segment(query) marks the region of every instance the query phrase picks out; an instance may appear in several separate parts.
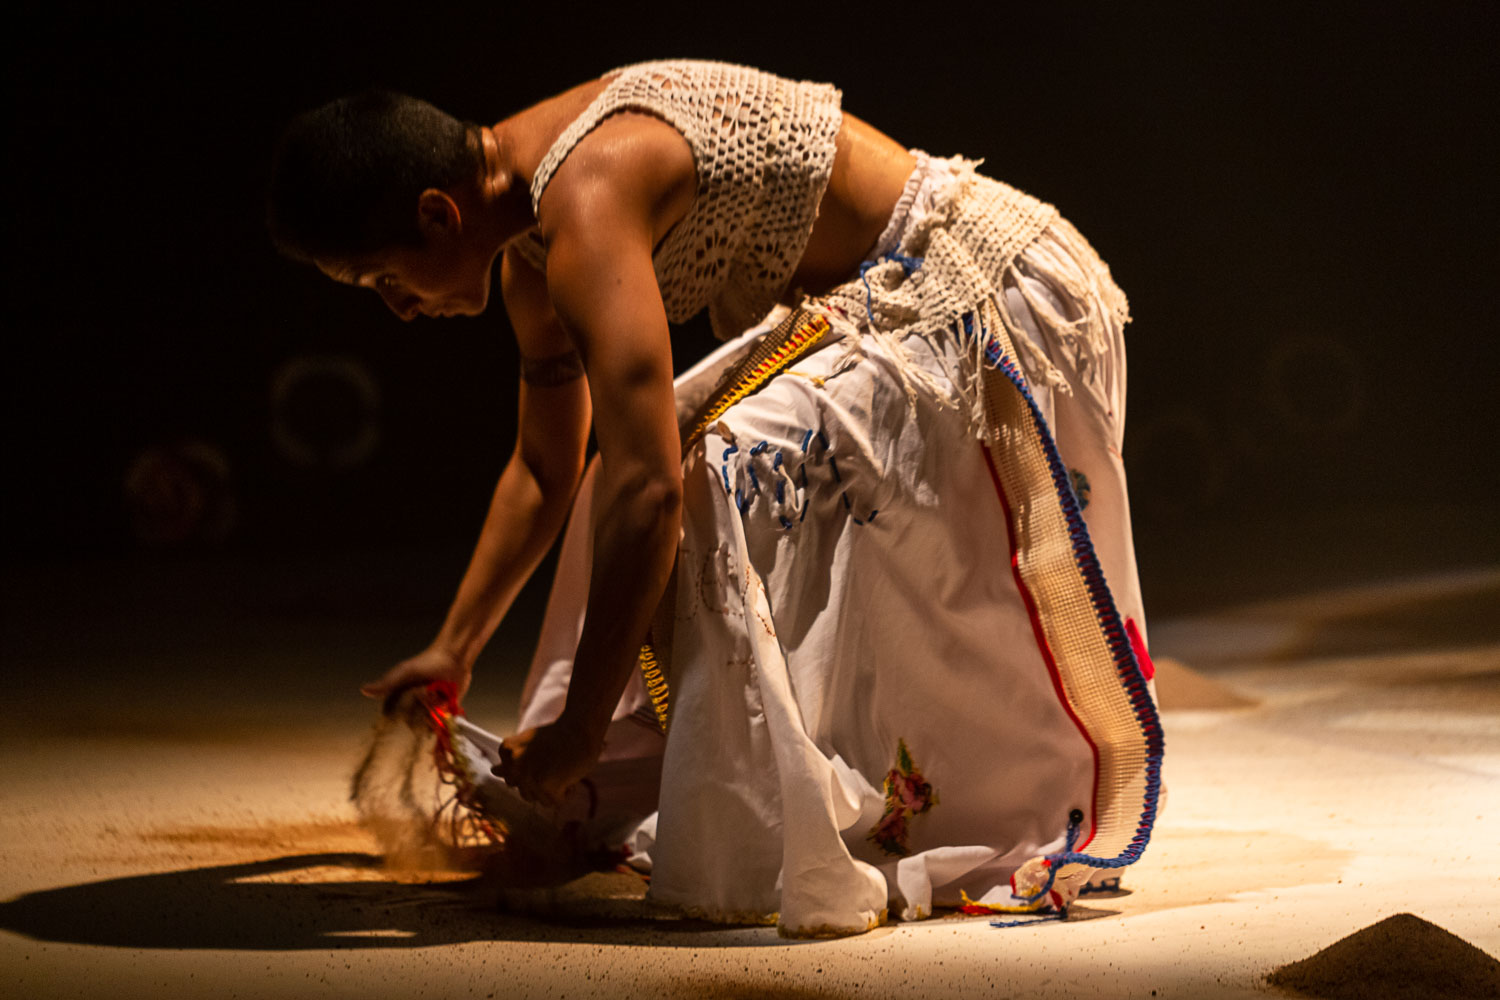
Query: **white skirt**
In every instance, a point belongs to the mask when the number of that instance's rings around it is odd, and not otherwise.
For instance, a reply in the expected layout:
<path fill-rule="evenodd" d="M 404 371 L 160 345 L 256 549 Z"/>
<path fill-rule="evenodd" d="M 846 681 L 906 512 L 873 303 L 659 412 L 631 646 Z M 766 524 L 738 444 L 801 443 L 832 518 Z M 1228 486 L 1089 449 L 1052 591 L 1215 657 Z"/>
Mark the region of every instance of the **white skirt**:
<path fill-rule="evenodd" d="M 1062 699 L 1013 564 L 1012 540 L 992 464 L 957 391 L 974 356 L 956 330 L 950 335 L 910 335 L 896 345 L 875 337 L 833 338 L 727 412 L 688 454 L 670 665 L 670 727 L 665 737 L 656 729 L 638 676 L 617 708 L 595 783 L 601 810 L 617 812 L 639 864 L 651 868 L 651 898 L 713 920 L 777 920 L 791 934 L 848 933 L 877 925 L 891 912 L 912 920 L 964 901 L 1011 903 L 1011 877 L 1025 860 L 1064 849 L 1069 813 L 1093 808 L 1097 755 Z M 1004 294 L 1008 314 L 1074 388 L 1072 392 L 1032 387 L 1033 399 L 1058 446 L 1119 611 L 1143 627 L 1121 454 L 1125 387 L 1124 347 L 1117 323 L 1101 352 L 1058 339 L 1036 309 L 1068 316 L 1080 308 L 1023 255 Z M 584 479 L 567 531 L 537 653 L 523 695 L 521 728 L 549 723 L 561 713 L 588 592 L 593 472 Z M 686 410 L 770 325 L 721 347 L 677 382 Z M 931 187 L 948 176 L 924 161 L 912 183 Z M 1043 259 L 1067 251 L 1048 231 L 1036 240 Z"/>

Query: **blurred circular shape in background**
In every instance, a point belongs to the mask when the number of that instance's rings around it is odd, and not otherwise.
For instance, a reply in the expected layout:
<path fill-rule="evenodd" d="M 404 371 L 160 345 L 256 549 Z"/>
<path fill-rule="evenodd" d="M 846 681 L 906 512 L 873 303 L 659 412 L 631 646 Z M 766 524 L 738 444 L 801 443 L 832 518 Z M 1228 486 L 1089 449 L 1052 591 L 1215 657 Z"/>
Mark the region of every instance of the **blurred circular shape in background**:
<path fill-rule="evenodd" d="M 1273 347 L 1266 361 L 1265 392 L 1268 407 L 1287 428 L 1299 436 L 1324 439 L 1342 436 L 1353 431 L 1359 426 L 1365 407 L 1365 374 L 1363 361 L 1354 350 L 1339 340 L 1321 335 L 1304 335 L 1284 338 Z"/>
<path fill-rule="evenodd" d="M 1131 489 L 1148 513 L 1153 509 L 1159 514 L 1178 515 L 1198 512 L 1211 508 L 1222 499 L 1228 482 L 1228 440 L 1198 411 L 1178 406 L 1142 422 L 1131 430 L 1128 461 Z"/>
<path fill-rule="evenodd" d="M 354 357 L 339 355 L 307 355 L 292 358 L 281 365 L 272 376 L 270 391 L 271 438 L 278 454 L 295 465 L 329 471 L 348 471 L 368 462 L 380 445 L 380 387 L 368 366 Z"/>
<path fill-rule="evenodd" d="M 192 542 L 218 542 L 229 536 L 237 521 L 237 506 L 230 482 L 230 464 L 219 447 L 196 439 L 174 444 L 148 446 L 136 455 L 127 468 L 123 483 L 124 498 L 135 538 L 146 545 L 177 545 Z"/>

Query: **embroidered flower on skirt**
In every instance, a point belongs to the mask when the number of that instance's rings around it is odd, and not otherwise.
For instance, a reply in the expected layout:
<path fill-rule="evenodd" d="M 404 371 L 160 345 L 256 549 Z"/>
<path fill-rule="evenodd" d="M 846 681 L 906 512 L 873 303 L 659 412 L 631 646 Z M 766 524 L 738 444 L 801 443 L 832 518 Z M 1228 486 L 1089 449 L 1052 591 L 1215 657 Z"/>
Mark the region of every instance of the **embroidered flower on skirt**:
<path fill-rule="evenodd" d="M 898 739 L 896 766 L 887 773 L 884 782 L 886 801 L 883 816 L 871 830 L 867 838 L 885 853 L 896 856 L 907 856 L 910 852 L 908 845 L 908 819 L 926 812 L 939 802 L 938 794 L 914 765 L 904 739 Z"/>

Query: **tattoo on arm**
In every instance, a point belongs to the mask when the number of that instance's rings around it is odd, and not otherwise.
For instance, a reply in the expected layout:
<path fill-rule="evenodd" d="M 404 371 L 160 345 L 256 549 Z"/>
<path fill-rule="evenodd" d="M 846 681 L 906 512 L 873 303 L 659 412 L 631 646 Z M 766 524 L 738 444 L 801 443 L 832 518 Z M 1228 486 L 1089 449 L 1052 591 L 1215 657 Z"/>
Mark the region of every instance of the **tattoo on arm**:
<path fill-rule="evenodd" d="M 576 350 L 545 358 L 521 357 L 521 377 L 527 384 L 537 387 L 556 387 L 584 376 L 585 372 L 581 356 Z"/>

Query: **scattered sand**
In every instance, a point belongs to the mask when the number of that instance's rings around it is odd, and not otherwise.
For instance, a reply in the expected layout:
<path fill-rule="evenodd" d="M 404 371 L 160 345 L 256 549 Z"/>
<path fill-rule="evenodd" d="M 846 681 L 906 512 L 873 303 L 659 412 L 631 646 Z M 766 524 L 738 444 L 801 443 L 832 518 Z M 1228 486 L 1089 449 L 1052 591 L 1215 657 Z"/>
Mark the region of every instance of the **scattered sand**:
<path fill-rule="evenodd" d="M 13 724 L 0 750 L 0 995 L 44 999 L 108 994 L 114 1000 L 185 996 L 297 997 L 311 994 L 653 1000 L 882 1000 L 893 996 L 1160 997 L 1166 1000 L 1268 1000 L 1272 997 L 1389 997 L 1434 996 L 1497 997 L 1493 961 L 1413 916 L 1371 929 L 1408 947 L 1355 937 L 1265 980 L 1265 973 L 1391 913 L 1393 899 L 1422 899 L 1425 911 L 1492 955 L 1500 955 L 1500 900 L 1470 879 L 1434 877 L 1433 871 L 1492 877 L 1500 868 L 1500 840 L 1452 835 L 1493 826 L 1500 743 L 1481 726 L 1500 693 L 1500 645 L 1414 649 L 1283 662 L 1264 656 L 1213 657 L 1195 635 L 1232 647 L 1240 634 L 1216 632 L 1220 618 L 1186 621 L 1181 643 L 1158 639 L 1195 667 L 1239 664 L 1228 674 L 1158 660 L 1170 728 L 1172 801 L 1126 891 L 1072 908 L 1070 921 L 998 932 L 982 917 L 899 924 L 835 942 L 790 942 L 769 929 L 664 919 L 646 903 L 640 877 L 606 872 L 525 890 L 477 865 L 388 867 L 389 857 L 346 801 L 357 740 L 369 729 L 368 706 L 323 707 L 336 696 L 318 685 L 313 664 L 353 683 L 365 677 L 378 621 L 353 620 L 326 639 L 269 631 L 224 652 L 258 671 L 202 682 L 207 656 L 180 652 L 145 671 L 132 659 L 98 657 L 91 669 L 133 678 L 132 683 L 30 693 L 6 702 Z M 434 794 L 410 765 L 431 762 L 430 743 L 399 729 L 363 786 L 399 821 L 414 814 L 430 826 Z M 57 651 L 26 662 L 28 675 L 71 678 L 82 668 Z M 38 736 L 30 720 L 38 705 L 67 703 L 67 724 Z M 230 741 L 215 727 L 225 712 L 252 722 Z M 156 725 L 176 717 L 208 720 L 201 734 Z M 116 727 L 96 733 L 87 721 L 114 714 Z M 145 695 L 133 693 L 136 672 L 153 679 Z M 1422 865 L 1411 865 L 1412 843 L 1423 844 Z M 491 719 L 514 710 L 497 698 Z"/>
<path fill-rule="evenodd" d="M 1266 977 L 1269 984 L 1290 990 L 1297 995 L 1334 1000 L 1476 1000 L 1500 997 L 1500 961 L 1442 928 L 1409 913 L 1396 914 L 1344 938 L 1304 960 L 1283 966 Z"/>
<path fill-rule="evenodd" d="M 272 850 L 287 853 L 299 849 L 358 851 L 368 847 L 367 835 L 353 822 L 345 818 L 299 822 L 263 823 L 247 826 L 213 825 L 195 825 L 148 830 L 139 835 L 142 841 L 184 847 L 214 849 L 224 854 L 257 856 Z"/>
<path fill-rule="evenodd" d="M 1180 661 L 1167 657 L 1155 658 L 1157 692 L 1162 710 L 1202 710 L 1248 708 L 1259 704 L 1256 700 L 1241 694 L 1193 669 Z"/>

